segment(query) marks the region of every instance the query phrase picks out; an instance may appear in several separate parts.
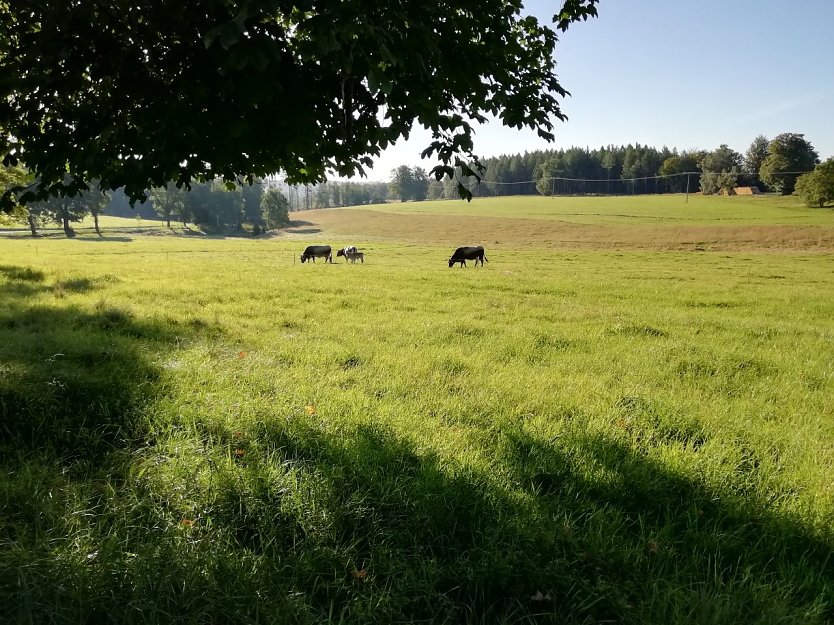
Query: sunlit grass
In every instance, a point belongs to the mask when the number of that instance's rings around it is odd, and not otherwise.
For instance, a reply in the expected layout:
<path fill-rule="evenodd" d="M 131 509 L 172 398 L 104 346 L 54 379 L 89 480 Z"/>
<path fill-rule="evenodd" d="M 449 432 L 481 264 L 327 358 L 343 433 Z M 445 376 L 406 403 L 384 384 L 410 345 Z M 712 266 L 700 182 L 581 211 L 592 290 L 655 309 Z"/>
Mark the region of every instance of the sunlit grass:
<path fill-rule="evenodd" d="M 370 242 L 365 265 L 300 265 L 296 257 L 304 243 L 275 239 L 212 240 L 169 236 L 118 241 L 0 240 L 0 620 L 11 622 L 457 623 L 590 622 L 659 623 L 826 623 L 834 619 L 834 578 L 831 565 L 834 518 L 834 257 L 829 254 L 490 250 L 485 268 L 447 269 L 448 246 Z"/>
<path fill-rule="evenodd" d="M 453 200 L 414 202 L 394 202 L 368 207 L 383 212 L 417 214 L 445 214 L 552 219 L 585 224 L 635 224 L 646 223 L 656 225 L 694 224 L 711 225 L 740 223 L 749 224 L 789 224 L 798 225 L 834 223 L 834 211 L 806 208 L 799 199 L 792 196 L 765 195 L 759 196 L 710 196 L 677 194 L 673 195 L 641 195 L 569 197 L 518 196 L 475 198 L 469 203 Z"/>
<path fill-rule="evenodd" d="M 688 204 L 682 195 L 662 196 L 578 197 L 522 197 L 476 198 L 470 203 L 450 201 L 392 203 L 362 207 L 318 210 L 294 213 L 295 224 L 285 232 L 289 236 L 320 238 L 326 236 L 349 241 L 398 242 L 434 245 L 482 244 L 488 249 L 533 249 L 546 250 L 589 249 L 717 251 L 764 250 L 834 252 L 834 211 L 827 209 L 807 209 L 790 197 L 716 197 L 690 196 Z"/>

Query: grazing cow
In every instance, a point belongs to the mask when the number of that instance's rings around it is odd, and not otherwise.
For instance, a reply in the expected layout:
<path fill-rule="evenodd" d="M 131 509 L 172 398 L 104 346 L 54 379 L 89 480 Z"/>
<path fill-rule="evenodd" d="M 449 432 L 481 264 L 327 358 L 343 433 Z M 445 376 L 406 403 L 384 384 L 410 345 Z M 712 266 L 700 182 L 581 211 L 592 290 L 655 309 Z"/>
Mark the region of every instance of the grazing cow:
<path fill-rule="evenodd" d="M 349 254 L 358 252 L 357 246 L 347 246 L 337 251 L 337 258 L 343 256 L 347 258 Z"/>
<path fill-rule="evenodd" d="M 337 251 L 337 257 L 342 256 L 349 260 L 353 263 L 358 259 L 364 264 L 364 253 L 359 251 L 355 246 L 348 246 Z"/>
<path fill-rule="evenodd" d="M 302 265 L 305 261 L 310 260 L 315 263 L 315 257 L 323 257 L 326 264 L 328 261 L 332 264 L 333 263 L 331 246 L 327 245 L 311 245 L 313 246 L 308 246 L 300 256 Z"/>
<path fill-rule="evenodd" d="M 483 246 L 468 246 L 457 248 L 448 261 L 448 265 L 451 269 L 455 263 L 461 263 L 461 267 L 466 267 L 466 260 L 475 260 L 475 266 L 477 267 L 479 260 L 482 267 L 485 260 L 488 262 L 488 260 L 485 256 L 485 252 Z"/>

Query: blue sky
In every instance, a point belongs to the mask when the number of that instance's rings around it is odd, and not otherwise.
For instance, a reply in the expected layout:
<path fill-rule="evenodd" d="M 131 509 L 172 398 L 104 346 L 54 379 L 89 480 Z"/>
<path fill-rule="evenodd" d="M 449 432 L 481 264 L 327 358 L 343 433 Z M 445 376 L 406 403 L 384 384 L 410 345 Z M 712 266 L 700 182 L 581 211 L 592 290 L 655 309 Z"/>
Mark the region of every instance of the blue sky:
<path fill-rule="evenodd" d="M 834 156 L 834 0 L 600 0 L 598 19 L 577 23 L 561 36 L 556 52 L 560 82 L 573 95 L 562 102 L 570 121 L 556 124 L 556 143 L 548 144 L 529 132 L 504 128 L 497 120 L 479 128 L 475 138 L 476 153 L 483 157 L 555 147 L 615 145 L 633 143 L 672 147 L 713 149 L 724 143 L 743 153 L 759 133 L 771 138 L 782 132 L 804 133 L 823 159 Z M 388 180 L 391 170 L 400 164 L 419 165 L 430 170 L 435 161 L 420 160 L 420 152 L 429 142 L 429 134 L 416 128 L 410 139 L 385 151 L 367 177 L 372 180 Z M 557 0 L 530 0 L 525 4 L 530 13 L 547 20 L 562 3 Z"/>

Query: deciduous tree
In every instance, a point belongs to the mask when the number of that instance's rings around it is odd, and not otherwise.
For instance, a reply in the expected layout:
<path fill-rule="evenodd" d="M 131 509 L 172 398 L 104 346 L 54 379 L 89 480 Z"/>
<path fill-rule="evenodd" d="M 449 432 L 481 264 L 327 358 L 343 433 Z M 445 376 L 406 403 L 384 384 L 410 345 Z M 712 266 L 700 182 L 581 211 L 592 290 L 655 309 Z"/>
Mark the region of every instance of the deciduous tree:
<path fill-rule="evenodd" d="M 406 165 L 402 165 L 391 171 L 391 179 L 389 187 L 391 199 L 399 199 L 402 203 L 412 198 L 412 190 L 414 186 L 414 174 L 412 169 Z"/>
<path fill-rule="evenodd" d="M 261 214 L 267 229 L 271 230 L 280 227 L 289 223 L 289 202 L 285 195 L 279 190 L 274 188 L 270 188 L 262 195 L 261 202 Z"/>
<path fill-rule="evenodd" d="M 38 220 L 50 221 L 61 226 L 69 239 L 77 236 L 71 224 L 82 221 L 89 211 L 82 194 L 74 197 L 64 196 L 51 197 L 33 207 Z"/>
<path fill-rule="evenodd" d="M 0 166 L 0 192 L 5 192 L 10 189 L 23 187 L 31 181 L 31 177 L 23 167 L 17 166 Z M 22 222 L 27 221 L 28 216 L 28 212 L 25 207 L 14 202 L 5 213 L 0 212 L 0 223 L 9 222 Z M 33 222 L 29 221 L 33 236 L 36 236 L 36 232 Z"/>
<path fill-rule="evenodd" d="M 745 173 L 754 178 L 757 182 L 762 184 L 759 175 L 762 163 L 768 154 L 769 141 L 765 135 L 758 135 L 753 141 L 744 156 L 743 169 Z"/>
<path fill-rule="evenodd" d="M 177 187 L 175 183 L 169 182 L 164 186 L 151 189 L 150 194 L 154 210 L 166 223 L 167 227 L 171 228 L 171 218 L 182 214 L 184 209 L 184 190 Z"/>
<path fill-rule="evenodd" d="M 453 175 L 455 166 L 476 161 L 472 127 L 494 114 L 508 127 L 535 129 L 541 137 L 552 141 L 554 121 L 566 119 L 558 99 L 568 94 L 556 77 L 554 53 L 558 30 L 596 14 L 597 0 L 566 0 L 549 26 L 524 13 L 522 0 L 403 0 L 343 0 L 339 2 L 256 0 L 168 3 L 155 0 L 81 0 L 73 3 L 18 0 L 0 3 L 0 151 L 5 165 L 25 163 L 39 180 L 35 189 L 21 194 L 21 201 L 77 192 L 94 177 L 108 190 L 122 186 L 132 199 L 145 198 L 145 190 L 174 182 L 187 185 L 195 180 L 265 176 L 281 170 L 292 184 L 322 181 L 329 170 L 345 177 L 361 173 L 383 149 L 409 134 L 415 122 L 431 131 L 433 139 L 422 154 L 439 159 L 433 176 Z M 5 208 L 13 204 L 14 193 L 2 195 Z"/>
<path fill-rule="evenodd" d="M 795 193 L 801 197 L 807 206 L 812 207 L 823 207 L 828 203 L 834 201 L 834 158 L 831 158 L 816 167 L 812 173 L 803 174 L 797 179 L 795 187 Z"/>
<path fill-rule="evenodd" d="M 793 193 L 797 179 L 801 172 L 810 172 L 819 161 L 818 154 L 809 141 L 805 141 L 803 134 L 795 133 L 783 133 L 773 138 L 768 147 L 768 155 L 762 162 L 759 173 L 760 177 L 768 187 L 784 195 Z"/>
<path fill-rule="evenodd" d="M 700 186 L 703 194 L 714 194 L 724 190 L 728 191 L 736 188 L 742 162 L 742 158 L 740 154 L 730 148 L 727 144 L 722 144 L 719 148 L 705 155 L 700 162 L 699 166 L 702 172 L 700 180 Z"/>
<path fill-rule="evenodd" d="M 99 189 L 97 184 L 92 186 L 90 190 L 81 196 L 82 201 L 86 204 L 88 210 L 94 221 L 94 227 L 96 232 L 100 237 L 103 236 L 99 224 L 99 218 L 104 212 L 109 202 L 107 195 Z"/>
<path fill-rule="evenodd" d="M 428 194 L 429 178 L 427 172 L 422 168 L 418 167 L 414 167 L 412 171 L 413 180 L 411 194 L 411 199 L 415 201 L 421 201 L 425 200 Z"/>

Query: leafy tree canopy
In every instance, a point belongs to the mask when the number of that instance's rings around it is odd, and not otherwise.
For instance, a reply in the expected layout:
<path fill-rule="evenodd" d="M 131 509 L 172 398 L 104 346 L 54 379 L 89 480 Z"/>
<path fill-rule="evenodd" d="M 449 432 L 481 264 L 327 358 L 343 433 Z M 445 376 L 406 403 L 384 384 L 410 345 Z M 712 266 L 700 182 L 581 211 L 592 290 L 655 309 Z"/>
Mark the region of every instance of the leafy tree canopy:
<path fill-rule="evenodd" d="M 714 151 L 704 154 L 699 164 L 703 173 L 700 179 L 701 192 L 707 195 L 717 193 L 722 190 L 734 189 L 737 185 L 737 177 L 742 164 L 742 156 L 737 152 L 729 148 L 725 143 Z"/>
<path fill-rule="evenodd" d="M 793 193 L 799 172 L 809 172 L 819 161 L 818 154 L 810 142 L 805 139 L 803 134 L 795 133 L 783 133 L 776 136 L 770 143 L 768 147 L 768 156 L 762 161 L 759 172 L 761 180 L 770 188 L 785 195 Z"/>
<path fill-rule="evenodd" d="M 39 180 L 32 188 L 15 190 L 22 202 L 84 190 L 92 179 L 100 179 L 103 188 L 123 187 L 131 199 L 145 199 L 145 189 L 212 178 L 252 180 L 282 170 L 290 183 L 322 182 L 328 170 L 346 176 L 363 173 L 376 154 L 409 133 L 415 121 L 433 132 L 433 140 L 422 154 L 441 161 L 431 172 L 437 178 L 454 173 L 454 166 L 477 166 L 472 125 L 496 114 L 507 126 L 535 128 L 541 137 L 552 140 L 553 119 L 566 119 L 556 98 L 568 94 L 557 80 L 553 54 L 558 30 L 596 14 L 597 0 L 566 0 L 550 27 L 523 13 L 522 0 L 406 0 L 393 4 L 385 0 L 208 0 L 198 3 L 172 3 L 153 0 L 87 0 L 71 3 L 20 0 L 0 4 L 0 151 L 5 165 L 25 164 Z M 12 205 L 13 194 L 5 193 L 3 207 Z M 67 172 L 73 183 L 63 185 Z"/>
<path fill-rule="evenodd" d="M 22 186 L 28 183 L 28 174 L 22 167 L 18 166 L 12 167 L 4 166 L 0 166 L 0 192 L 4 192 L 10 189 Z M 5 211 L 6 215 L 0 212 L 0 224 L 6 220 L 19 221 L 25 220 L 26 216 L 26 209 L 12 200 L 12 201 Z"/>
<path fill-rule="evenodd" d="M 762 163 L 768 154 L 768 149 L 770 142 L 765 135 L 758 135 L 753 141 L 744 156 L 744 171 L 751 174 L 758 174 Z"/>
<path fill-rule="evenodd" d="M 279 190 L 274 188 L 270 188 L 261 196 L 261 208 L 263 220 L 267 229 L 271 230 L 289 224 L 289 202 L 285 195 Z"/>
<path fill-rule="evenodd" d="M 834 157 L 817 166 L 813 172 L 802 175 L 797 179 L 795 187 L 795 193 L 801 197 L 807 206 L 812 207 L 822 207 L 830 202 L 834 202 Z"/>

